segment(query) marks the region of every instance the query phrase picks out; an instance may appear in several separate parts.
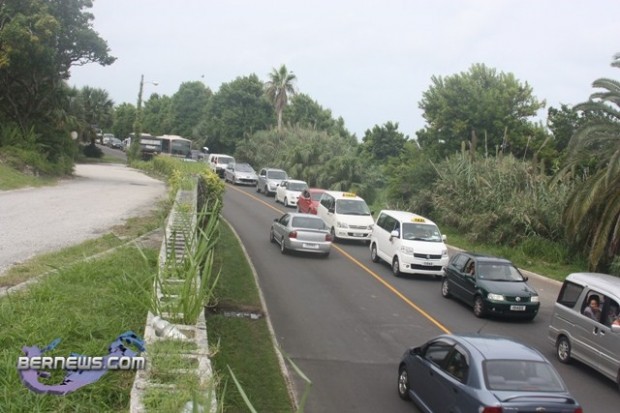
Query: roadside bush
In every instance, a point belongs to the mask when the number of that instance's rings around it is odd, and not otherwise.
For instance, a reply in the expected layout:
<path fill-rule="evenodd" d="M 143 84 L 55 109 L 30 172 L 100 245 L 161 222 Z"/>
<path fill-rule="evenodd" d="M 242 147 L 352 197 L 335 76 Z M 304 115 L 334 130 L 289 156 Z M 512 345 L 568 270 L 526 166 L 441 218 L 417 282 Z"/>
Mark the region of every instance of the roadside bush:
<path fill-rule="evenodd" d="M 463 232 L 473 241 L 516 245 L 530 237 L 563 242 L 562 215 L 569 193 L 569 187 L 560 185 L 550 189 L 547 176 L 540 173 L 531 163 L 520 161 L 511 156 L 501 158 L 484 158 L 473 162 L 459 154 L 442 162 L 437 169 L 439 177 L 432 191 L 432 198 L 436 216 L 441 217 L 441 221 Z"/>
<path fill-rule="evenodd" d="M 103 151 L 98 147 L 94 144 L 90 144 L 88 145 L 87 145 L 82 148 L 82 152 L 86 157 L 93 158 L 102 158 L 103 156 Z"/>

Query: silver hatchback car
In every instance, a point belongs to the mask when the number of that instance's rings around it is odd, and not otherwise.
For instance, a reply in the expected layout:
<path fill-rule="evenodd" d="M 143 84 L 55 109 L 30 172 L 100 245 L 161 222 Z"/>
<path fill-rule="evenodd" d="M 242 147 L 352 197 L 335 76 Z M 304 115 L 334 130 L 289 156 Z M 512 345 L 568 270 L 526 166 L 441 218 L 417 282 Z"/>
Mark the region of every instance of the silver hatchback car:
<path fill-rule="evenodd" d="M 332 239 L 329 229 L 321 218 L 311 214 L 293 213 L 287 213 L 279 218 L 276 218 L 272 224 L 269 237 L 271 242 L 279 244 L 282 254 L 286 254 L 289 251 L 294 251 L 307 252 L 315 254 L 319 254 L 325 257 L 329 255 L 331 249 Z"/>

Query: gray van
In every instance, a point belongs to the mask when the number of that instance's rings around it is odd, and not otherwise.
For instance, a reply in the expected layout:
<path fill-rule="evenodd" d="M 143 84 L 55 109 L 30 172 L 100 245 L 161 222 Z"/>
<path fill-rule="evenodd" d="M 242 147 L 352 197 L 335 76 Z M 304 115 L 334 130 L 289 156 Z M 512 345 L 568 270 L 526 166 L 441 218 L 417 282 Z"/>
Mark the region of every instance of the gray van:
<path fill-rule="evenodd" d="M 590 366 L 620 385 L 620 278 L 611 275 L 596 273 L 573 273 L 566 278 L 560 291 L 554 308 L 548 332 L 548 337 L 554 344 L 556 348 L 556 355 L 560 362 L 567 363 L 573 358 Z M 589 307 L 592 301 L 597 302 L 600 310 L 592 311 Z"/>

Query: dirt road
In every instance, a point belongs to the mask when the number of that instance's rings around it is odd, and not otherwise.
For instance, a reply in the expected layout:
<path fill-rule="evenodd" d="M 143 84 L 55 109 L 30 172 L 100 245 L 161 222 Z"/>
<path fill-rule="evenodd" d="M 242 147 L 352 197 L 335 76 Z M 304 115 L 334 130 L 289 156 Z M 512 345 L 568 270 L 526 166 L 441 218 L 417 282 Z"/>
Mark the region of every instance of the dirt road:
<path fill-rule="evenodd" d="M 80 164 L 75 167 L 75 178 L 61 181 L 57 186 L 38 188 L 31 188 L 8 191 L 0 191 L 0 275 L 11 266 L 41 253 L 53 251 L 94 238 L 104 233 L 113 226 L 123 223 L 127 218 L 141 215 L 155 206 L 157 201 L 165 196 L 166 189 L 164 183 L 147 176 L 138 171 L 119 164 Z"/>

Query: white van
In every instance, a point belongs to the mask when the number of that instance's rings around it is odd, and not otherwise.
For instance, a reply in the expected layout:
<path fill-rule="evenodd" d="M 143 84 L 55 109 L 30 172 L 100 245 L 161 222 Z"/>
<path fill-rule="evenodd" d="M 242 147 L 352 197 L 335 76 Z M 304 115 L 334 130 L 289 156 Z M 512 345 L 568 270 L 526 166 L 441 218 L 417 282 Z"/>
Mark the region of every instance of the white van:
<path fill-rule="evenodd" d="M 229 163 L 235 163 L 235 159 L 231 156 L 222 154 L 210 154 L 208 160 L 210 167 L 216 174 L 222 178 L 224 178 L 224 172 L 226 168 Z"/>
<path fill-rule="evenodd" d="M 322 195 L 317 208 L 317 215 L 322 218 L 330 229 L 334 241 L 341 239 L 351 239 L 369 241 L 374 222 L 371 212 L 366 203 L 362 198 L 353 193 L 347 192 L 329 191 L 325 191 Z"/>
<path fill-rule="evenodd" d="M 448 265 L 449 259 L 447 247 L 444 243 L 446 236 L 441 234 L 435 223 L 421 216 L 405 211 L 382 210 L 379 215 L 371 235 L 370 250 L 372 262 L 383 260 L 391 265 L 392 271 L 396 277 L 404 273 L 433 275 L 437 277 L 444 276 L 444 267 Z"/>
<path fill-rule="evenodd" d="M 548 331 L 549 340 L 553 343 L 556 349 L 556 356 L 560 362 L 567 363 L 572 359 L 578 360 L 597 370 L 620 386 L 620 278 L 611 275 L 596 273 L 573 273 L 566 277 L 555 304 Z M 592 301 L 597 302 L 599 310 L 595 311 L 587 308 Z"/>

